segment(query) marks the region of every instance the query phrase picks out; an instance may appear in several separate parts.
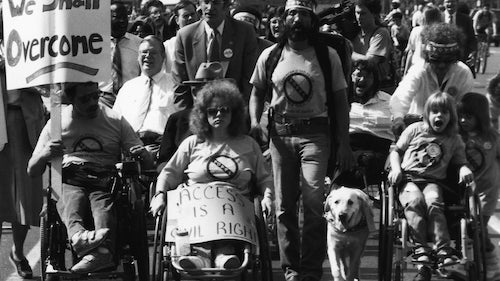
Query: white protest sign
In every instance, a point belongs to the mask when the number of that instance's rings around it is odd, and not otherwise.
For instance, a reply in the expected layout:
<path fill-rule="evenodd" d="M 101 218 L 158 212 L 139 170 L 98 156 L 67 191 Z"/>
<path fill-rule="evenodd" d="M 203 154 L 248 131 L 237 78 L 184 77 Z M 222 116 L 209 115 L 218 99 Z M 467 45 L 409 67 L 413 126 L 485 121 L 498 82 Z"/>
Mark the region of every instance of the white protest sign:
<path fill-rule="evenodd" d="M 239 193 L 236 188 L 226 183 L 220 182 L 206 184 L 196 184 L 188 186 L 184 186 L 168 192 L 167 196 L 168 216 L 166 241 L 170 242 L 174 242 L 177 229 L 188 229 L 190 237 L 190 243 L 197 243 L 225 239 L 232 239 L 244 241 L 256 245 L 258 242 L 253 203 L 247 198 Z"/>
<path fill-rule="evenodd" d="M 111 66 L 110 49 L 110 0 L 3 0 L 4 37 L 6 56 L 7 90 L 15 89 L 55 83 L 70 82 L 102 81 L 110 79 Z"/>

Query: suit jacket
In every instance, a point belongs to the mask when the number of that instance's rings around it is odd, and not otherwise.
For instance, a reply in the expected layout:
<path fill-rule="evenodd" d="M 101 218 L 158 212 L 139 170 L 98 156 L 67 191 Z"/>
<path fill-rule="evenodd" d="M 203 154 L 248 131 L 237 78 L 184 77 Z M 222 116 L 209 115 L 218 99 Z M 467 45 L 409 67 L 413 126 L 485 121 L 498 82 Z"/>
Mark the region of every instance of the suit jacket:
<path fill-rule="evenodd" d="M 186 138 L 192 134 L 189 125 L 189 119 L 191 111 L 191 108 L 187 108 L 172 114 L 168 119 L 160 146 L 160 149 L 158 157 L 158 161 L 160 163 L 169 161 L 170 159 L 176 151 L 181 142 Z"/>
<path fill-rule="evenodd" d="M 462 31 L 465 36 L 464 46 L 464 50 L 461 61 L 466 62 L 468 57 L 470 53 L 476 51 L 477 47 L 477 43 L 475 35 L 471 18 L 468 16 L 459 12 L 455 12 L 455 22 L 457 27 Z"/>
<path fill-rule="evenodd" d="M 253 27 L 247 23 L 241 22 L 226 16 L 222 37 L 221 50 L 222 62 L 226 61 L 229 63 L 225 77 L 234 79 L 242 92 L 246 101 L 248 102 L 252 87 L 249 82 L 254 69 L 258 54 L 257 37 Z M 207 61 L 207 41 L 204 22 L 201 20 L 197 22 L 186 26 L 178 31 L 172 72 L 175 82 L 179 85 L 182 81 L 193 80 L 200 64 Z"/>

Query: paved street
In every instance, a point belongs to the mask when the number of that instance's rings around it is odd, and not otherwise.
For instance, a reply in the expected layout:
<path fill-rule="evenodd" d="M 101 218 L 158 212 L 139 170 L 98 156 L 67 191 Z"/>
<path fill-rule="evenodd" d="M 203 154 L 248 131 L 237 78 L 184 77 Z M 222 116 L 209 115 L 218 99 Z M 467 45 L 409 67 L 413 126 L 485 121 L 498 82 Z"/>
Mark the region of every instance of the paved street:
<path fill-rule="evenodd" d="M 8 224 L 4 224 L 2 231 L 0 250 L 0 281 L 6 280 L 10 281 L 23 280 L 18 277 L 9 261 L 8 256 L 12 243 L 12 233 Z M 362 261 L 361 280 L 377 280 L 378 240 L 372 238 L 368 242 L 367 250 Z M 29 233 L 25 246 L 25 252 L 29 261 L 34 271 L 35 280 L 40 280 L 40 259 L 39 228 L 33 227 Z M 488 62 L 487 72 L 483 75 L 479 75 L 475 81 L 475 91 L 484 93 L 486 90 L 487 82 L 500 68 L 500 48 L 491 47 L 491 55 Z M 500 240 L 500 202 L 497 206 L 496 215 L 490 221 L 489 226 L 489 230 L 494 239 L 495 244 L 498 245 Z M 284 281 L 282 276 L 278 261 L 273 260 L 274 281 Z M 331 276 L 328 262 L 325 260 L 324 267 L 325 274 L 323 280 L 331 280 Z M 411 280 L 417 270 L 410 266 L 405 280 Z M 500 256 L 500 249 L 497 247 L 497 256 Z M 442 280 L 434 278 L 433 280 Z"/>

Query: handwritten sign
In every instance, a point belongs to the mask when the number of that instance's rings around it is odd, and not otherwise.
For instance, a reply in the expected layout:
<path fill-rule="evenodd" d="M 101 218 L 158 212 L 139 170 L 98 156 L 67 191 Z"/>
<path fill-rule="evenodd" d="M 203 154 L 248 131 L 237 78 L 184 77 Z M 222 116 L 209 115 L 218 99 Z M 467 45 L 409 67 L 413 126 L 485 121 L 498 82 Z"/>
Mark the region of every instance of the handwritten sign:
<path fill-rule="evenodd" d="M 7 86 L 8 90 L 47 84 L 66 82 L 80 82 L 93 81 L 97 82 L 109 79 L 111 70 L 110 53 L 110 0 L 4 0 L 3 5 L 4 33 L 6 53 Z"/>
<path fill-rule="evenodd" d="M 253 203 L 247 198 L 240 194 L 236 188 L 226 183 L 220 182 L 205 184 L 198 184 L 180 187 L 175 190 L 169 191 L 167 196 L 168 216 L 166 241 L 170 242 L 174 242 L 177 229 L 187 229 L 190 234 L 190 243 L 197 243 L 225 239 L 235 239 L 251 243 L 257 245 L 258 238 L 256 229 Z"/>

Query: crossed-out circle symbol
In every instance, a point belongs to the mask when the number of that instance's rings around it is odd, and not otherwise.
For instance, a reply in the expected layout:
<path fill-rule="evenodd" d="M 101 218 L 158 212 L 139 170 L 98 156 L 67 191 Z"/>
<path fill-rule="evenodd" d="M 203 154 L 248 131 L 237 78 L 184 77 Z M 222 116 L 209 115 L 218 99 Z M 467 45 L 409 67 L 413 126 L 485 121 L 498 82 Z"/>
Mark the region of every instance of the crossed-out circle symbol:
<path fill-rule="evenodd" d="M 302 73 L 292 73 L 287 76 L 284 80 L 284 90 L 287 100 L 294 104 L 301 104 L 307 101 L 311 98 L 312 94 L 312 82 L 309 77 Z"/>
<path fill-rule="evenodd" d="M 235 177 L 238 171 L 238 165 L 236 161 L 232 158 L 228 156 L 224 155 L 216 155 L 211 157 L 210 157 L 207 163 L 207 171 L 209 175 L 213 178 L 217 180 L 229 180 Z"/>
<path fill-rule="evenodd" d="M 92 137 L 84 137 L 80 139 L 79 139 L 74 146 L 73 151 L 77 152 L 80 151 L 92 152 L 95 151 L 102 151 L 103 149 L 102 144 L 96 139 Z"/>

